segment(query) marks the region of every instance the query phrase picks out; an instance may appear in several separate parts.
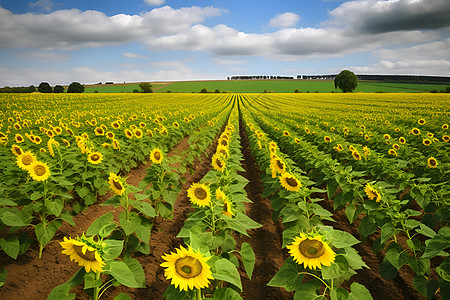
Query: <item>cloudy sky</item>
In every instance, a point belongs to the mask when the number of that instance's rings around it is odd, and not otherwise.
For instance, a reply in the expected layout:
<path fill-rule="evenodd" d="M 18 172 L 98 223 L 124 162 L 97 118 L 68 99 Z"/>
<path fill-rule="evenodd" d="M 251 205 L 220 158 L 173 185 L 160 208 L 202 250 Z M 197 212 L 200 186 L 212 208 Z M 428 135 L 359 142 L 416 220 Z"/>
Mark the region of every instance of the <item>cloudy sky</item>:
<path fill-rule="evenodd" d="M 186 1 L 182 0 L 73 0 L 0 0 L 0 86 L 38 85 L 42 80 L 54 85 L 77 81 L 85 84 L 108 81 L 121 82 L 211 79 L 222 79 L 234 75 L 277 75 L 296 76 L 300 74 L 323 74 L 336 73 L 343 69 L 349 69 L 359 74 L 405 74 L 450 76 L 450 0 L 304 0 L 251 1 L 247 0 Z"/>

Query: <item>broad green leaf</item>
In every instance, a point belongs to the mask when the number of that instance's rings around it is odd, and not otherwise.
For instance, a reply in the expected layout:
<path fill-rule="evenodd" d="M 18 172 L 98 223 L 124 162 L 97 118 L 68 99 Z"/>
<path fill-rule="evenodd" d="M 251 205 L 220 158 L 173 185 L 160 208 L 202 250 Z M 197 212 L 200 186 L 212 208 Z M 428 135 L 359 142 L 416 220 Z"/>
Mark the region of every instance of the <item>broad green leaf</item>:
<path fill-rule="evenodd" d="M 156 212 L 153 206 L 149 203 L 141 201 L 133 201 L 132 203 L 133 207 L 134 207 L 140 211 L 141 213 L 150 218 L 154 218 L 156 216 Z"/>
<path fill-rule="evenodd" d="M 421 234 L 430 238 L 433 238 L 436 234 L 436 232 L 432 229 L 423 223 L 419 225 L 420 229 L 416 229 L 416 232 Z"/>
<path fill-rule="evenodd" d="M 122 228 L 127 236 L 131 234 L 139 227 L 141 220 L 137 215 L 136 213 L 130 213 L 128 221 L 126 218 L 126 212 L 122 211 L 119 216 L 119 221 Z"/>
<path fill-rule="evenodd" d="M 91 273 L 87 273 L 84 277 L 84 289 L 88 289 L 97 287 L 101 286 L 103 282 L 102 281 L 101 279 L 96 280 L 95 277 L 95 273 L 93 272 L 89 272 Z"/>
<path fill-rule="evenodd" d="M 0 238 L 0 248 L 9 256 L 14 259 L 17 259 L 20 249 L 20 244 L 19 240 L 17 236 L 11 236 L 6 238 Z"/>
<path fill-rule="evenodd" d="M 103 258 L 106 260 L 112 260 L 116 258 L 122 253 L 124 240 L 118 240 L 108 239 L 103 241 L 104 247 L 103 249 L 105 253 L 104 252 Z"/>
<path fill-rule="evenodd" d="M 395 278 L 398 275 L 397 270 L 388 260 L 384 260 L 379 266 L 379 272 L 382 278 L 387 280 L 391 280 Z"/>
<path fill-rule="evenodd" d="M 84 267 L 81 267 L 75 275 L 68 281 L 67 282 L 56 287 L 52 290 L 47 299 L 48 300 L 60 300 L 75 299 L 76 294 L 68 294 L 71 289 L 80 283 L 83 279 L 86 272 Z"/>
<path fill-rule="evenodd" d="M 395 235 L 399 233 L 402 230 L 400 229 L 396 229 L 392 223 L 388 222 L 381 227 L 381 243 L 383 243 L 387 241 L 390 237 Z"/>
<path fill-rule="evenodd" d="M 300 275 L 298 270 L 299 266 L 291 257 L 286 259 L 284 264 L 271 280 L 267 284 L 268 286 L 277 287 L 283 287 L 286 291 L 290 292 L 295 290 L 297 286 L 303 280 L 303 275 Z"/>
<path fill-rule="evenodd" d="M 353 282 L 350 287 L 351 291 L 351 292 L 348 297 L 349 300 L 362 300 L 360 299 L 369 300 L 373 300 L 373 299 L 368 289 L 364 286 L 356 282 Z"/>
<path fill-rule="evenodd" d="M 361 242 L 352 235 L 350 233 L 338 230 L 333 230 L 331 231 L 326 233 L 326 237 L 329 238 L 330 243 L 337 248 L 343 248 L 352 246 Z"/>
<path fill-rule="evenodd" d="M 64 206 L 64 200 L 60 198 L 57 198 L 52 201 L 48 199 L 45 202 L 46 209 L 52 214 L 56 216 L 57 218 L 60 215 Z"/>
<path fill-rule="evenodd" d="M 330 293 L 330 299 L 333 300 L 347 300 L 349 295 L 349 292 L 343 288 L 339 287 L 339 288 L 331 290 Z"/>
<path fill-rule="evenodd" d="M 105 270 L 105 273 L 107 273 L 113 276 L 119 283 L 129 287 L 136 288 L 143 287 L 136 281 L 135 277 L 130 269 L 125 262 L 121 261 L 112 261 L 109 266 L 109 270 Z"/>
<path fill-rule="evenodd" d="M 450 282 L 450 259 L 447 257 L 436 269 L 436 271 L 440 277 L 446 281 Z"/>
<path fill-rule="evenodd" d="M 38 240 L 41 245 L 45 245 L 52 239 L 56 232 L 62 224 L 62 220 L 58 219 L 56 219 L 46 226 L 45 226 L 41 223 L 37 224 L 35 228 L 35 233 Z"/>
<path fill-rule="evenodd" d="M 242 300 L 242 298 L 239 294 L 239 293 L 234 290 L 230 288 L 219 288 L 221 289 L 217 289 L 214 293 L 212 300 Z"/>
<path fill-rule="evenodd" d="M 86 235 L 90 236 L 94 235 L 99 234 L 101 228 L 102 228 L 112 223 L 113 223 L 113 214 L 110 212 L 99 217 L 95 220 L 92 223 L 89 227 L 86 232 Z"/>
<path fill-rule="evenodd" d="M 132 298 L 128 295 L 124 293 L 120 293 L 120 294 L 116 296 L 113 300 L 132 300 Z"/>
<path fill-rule="evenodd" d="M 350 267 L 356 270 L 358 269 L 362 269 L 363 267 L 368 268 L 369 268 L 355 249 L 351 247 L 347 247 L 343 249 L 345 252 L 345 258 L 346 258 L 348 262 Z"/>
<path fill-rule="evenodd" d="M 334 262 L 329 266 L 322 266 L 322 278 L 325 279 L 334 279 L 339 277 L 343 275 L 347 272 L 349 268 L 349 264 L 345 257 L 341 256 L 342 255 L 337 255 L 335 258 Z"/>
<path fill-rule="evenodd" d="M 244 242 L 241 246 L 241 250 L 240 253 L 244 267 L 246 271 L 248 277 L 251 279 L 253 270 L 255 265 L 255 254 L 252 248 L 249 243 Z"/>
<path fill-rule="evenodd" d="M 313 279 L 308 281 L 307 282 L 298 284 L 294 295 L 294 300 L 316 300 L 318 299 L 323 300 L 321 299 L 326 300 L 325 299 L 319 296 L 317 292 L 321 285 L 319 281 L 317 279 Z"/>
<path fill-rule="evenodd" d="M 239 290 L 242 290 L 242 286 L 239 273 L 237 269 L 233 263 L 226 259 L 223 258 L 218 260 L 215 263 L 215 271 L 212 275 L 215 279 L 224 281 L 230 283 L 239 288 Z"/>
<path fill-rule="evenodd" d="M 227 224 L 229 228 L 241 233 L 247 236 L 250 236 L 247 234 L 247 230 L 258 228 L 262 226 L 262 225 L 254 221 L 244 214 L 240 212 L 238 212 L 234 218 L 228 218 L 224 219 Z"/>
<path fill-rule="evenodd" d="M 29 225 L 31 220 L 32 219 L 27 220 L 23 220 L 21 216 L 17 214 L 10 211 L 5 211 L 2 217 L 2 221 L 5 225 L 10 226 L 24 227 Z"/>
<path fill-rule="evenodd" d="M 141 217 L 141 221 L 140 225 L 136 228 L 135 233 L 138 238 L 145 243 L 149 243 L 151 233 L 152 225 L 152 221 L 149 220 L 144 217 Z"/>
<path fill-rule="evenodd" d="M 132 272 L 135 279 L 137 283 L 140 287 L 144 287 L 145 285 L 145 276 L 144 271 L 139 261 L 134 258 L 128 258 L 130 259 L 125 259 L 124 261 Z"/>

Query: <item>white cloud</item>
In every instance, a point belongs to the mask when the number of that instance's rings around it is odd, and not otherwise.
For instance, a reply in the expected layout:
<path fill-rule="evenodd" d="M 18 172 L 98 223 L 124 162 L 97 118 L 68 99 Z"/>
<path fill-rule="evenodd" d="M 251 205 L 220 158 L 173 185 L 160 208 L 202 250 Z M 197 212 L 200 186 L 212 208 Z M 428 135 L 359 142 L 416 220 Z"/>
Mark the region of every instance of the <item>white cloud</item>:
<path fill-rule="evenodd" d="M 401 60 L 395 61 L 383 60 L 375 64 L 367 66 L 355 66 L 350 68 L 355 72 L 361 74 L 402 74 L 419 75 L 442 76 L 448 76 L 448 71 L 450 68 L 450 61 L 446 60 L 433 59 L 425 60 L 411 60 Z"/>
<path fill-rule="evenodd" d="M 147 5 L 154 6 L 159 6 L 165 3 L 165 0 L 144 0 L 144 1 Z"/>
<path fill-rule="evenodd" d="M 51 1 L 53 0 L 41 0 L 34 2 L 29 2 L 27 6 L 40 8 L 48 12 L 52 10 L 54 6 L 54 3 Z"/>
<path fill-rule="evenodd" d="M 22 52 L 14 53 L 13 55 L 21 59 L 32 60 L 38 61 L 41 62 L 51 62 L 53 63 L 67 61 L 71 59 L 71 56 L 68 54 L 59 53 L 51 51 L 31 51 L 27 52 Z"/>
<path fill-rule="evenodd" d="M 140 54 L 130 52 L 127 52 L 123 53 L 123 55 L 125 58 L 134 58 L 143 59 L 148 57 Z"/>
<path fill-rule="evenodd" d="M 416 45 L 411 47 L 405 48 L 385 49 L 381 49 L 374 51 L 374 55 L 380 59 L 389 60 L 421 60 L 425 58 L 442 59 L 450 60 L 450 37 L 442 41 L 438 41 Z"/>
<path fill-rule="evenodd" d="M 288 27 L 292 27 L 296 25 L 300 18 L 297 14 L 291 12 L 287 12 L 285 13 L 276 15 L 275 17 L 271 19 L 269 24 L 274 27 L 280 27 L 278 28 Z"/>
<path fill-rule="evenodd" d="M 214 60 L 215 63 L 221 65 L 233 65 L 244 64 L 247 62 L 244 60 L 237 60 L 225 59 L 220 57 L 216 57 Z"/>
<path fill-rule="evenodd" d="M 116 45 L 149 39 L 162 35 L 168 35 L 189 30 L 193 24 L 201 23 L 206 17 L 219 16 L 224 10 L 212 7 L 185 7 L 177 9 L 166 6 L 160 8 L 156 8 L 140 15 L 133 15 L 119 14 L 110 17 L 99 11 L 81 11 L 77 9 L 63 10 L 56 11 L 49 14 L 14 14 L 7 10 L 0 7 L 0 48 L 66 49 L 77 49 L 87 47 L 96 47 Z"/>

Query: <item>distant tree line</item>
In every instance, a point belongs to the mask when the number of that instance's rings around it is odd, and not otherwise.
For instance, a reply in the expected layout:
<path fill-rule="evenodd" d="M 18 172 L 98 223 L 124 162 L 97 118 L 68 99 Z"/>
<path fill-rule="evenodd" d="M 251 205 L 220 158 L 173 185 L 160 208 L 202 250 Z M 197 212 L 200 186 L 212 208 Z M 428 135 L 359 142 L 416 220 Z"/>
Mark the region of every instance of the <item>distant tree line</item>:
<path fill-rule="evenodd" d="M 294 77 L 288 76 L 276 76 L 258 75 L 245 75 L 243 76 L 235 76 L 227 77 L 228 80 L 250 80 L 255 79 L 253 80 L 271 79 L 294 79 Z"/>
<path fill-rule="evenodd" d="M 65 89 L 62 85 L 56 85 L 53 89 L 48 82 L 41 82 L 37 88 L 33 84 L 28 87 L 12 87 L 6 86 L 0 89 L 0 93 L 31 93 L 35 92 L 46 93 L 63 93 Z M 85 86 L 77 82 L 73 82 L 68 86 L 67 93 L 84 93 Z"/>

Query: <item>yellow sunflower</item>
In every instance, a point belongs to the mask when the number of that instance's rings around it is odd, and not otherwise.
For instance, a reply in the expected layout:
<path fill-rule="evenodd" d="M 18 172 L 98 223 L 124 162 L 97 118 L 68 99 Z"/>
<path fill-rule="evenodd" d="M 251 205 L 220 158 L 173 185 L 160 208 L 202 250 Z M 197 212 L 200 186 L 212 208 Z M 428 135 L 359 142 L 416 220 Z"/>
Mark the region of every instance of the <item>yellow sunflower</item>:
<path fill-rule="evenodd" d="M 324 138 L 324 142 L 329 143 L 331 142 L 331 138 L 329 136 L 325 136 Z"/>
<path fill-rule="evenodd" d="M 156 148 L 152 150 L 150 154 L 150 158 L 152 162 L 153 163 L 157 164 L 161 164 L 162 161 L 164 157 L 163 156 L 162 151 L 158 148 Z"/>
<path fill-rule="evenodd" d="M 449 142 L 450 140 L 450 136 L 446 135 L 445 134 L 442 138 L 443 141 L 445 142 Z"/>
<path fill-rule="evenodd" d="M 92 164 L 96 165 L 102 162 L 103 157 L 101 153 L 97 151 L 94 151 L 88 154 L 88 161 Z"/>
<path fill-rule="evenodd" d="M 232 210 L 232 204 L 228 197 L 226 195 L 221 189 L 220 186 L 216 191 L 216 198 L 223 201 L 223 210 L 222 214 L 223 214 L 232 218 L 235 215 Z"/>
<path fill-rule="evenodd" d="M 275 155 L 276 156 L 272 159 L 271 160 L 271 169 L 272 169 L 277 172 L 281 174 L 283 174 L 284 173 L 286 169 L 284 168 L 286 167 L 284 161 L 283 163 L 282 159 Z"/>
<path fill-rule="evenodd" d="M 431 145 L 432 141 L 429 139 L 423 139 L 423 145 L 427 146 Z"/>
<path fill-rule="evenodd" d="M 210 202 L 211 200 L 209 187 L 204 184 L 198 183 L 193 183 L 189 189 L 188 188 L 187 194 L 191 202 L 201 207 L 208 206 L 210 206 Z"/>
<path fill-rule="evenodd" d="M 24 142 L 24 139 L 22 135 L 20 134 L 15 134 L 15 140 L 17 143 L 21 143 Z"/>
<path fill-rule="evenodd" d="M 19 167 L 24 170 L 28 170 L 31 165 L 35 160 L 36 162 L 36 157 L 29 151 L 27 151 L 18 156 L 16 162 Z"/>
<path fill-rule="evenodd" d="M 301 232 L 300 236 L 295 237 L 294 242 L 290 245 L 285 246 L 289 249 L 290 254 L 294 259 L 297 264 L 303 264 L 305 268 L 315 269 L 317 268 L 321 269 L 323 265 L 324 266 L 330 266 L 332 262 L 334 262 L 336 254 L 335 253 L 328 244 L 329 243 L 323 241 L 321 235 L 308 236 Z"/>
<path fill-rule="evenodd" d="M 293 175 L 286 172 L 285 173 L 281 175 L 279 179 L 281 184 L 286 190 L 291 191 L 298 191 L 301 186 L 301 184 L 299 180 Z"/>
<path fill-rule="evenodd" d="M 132 137 L 133 139 L 133 134 L 131 130 L 129 129 L 125 129 L 124 132 L 127 138 L 131 139 Z"/>
<path fill-rule="evenodd" d="M 96 127 L 94 131 L 96 135 L 104 135 L 104 131 L 102 127 Z"/>
<path fill-rule="evenodd" d="M 212 157 L 212 161 L 211 164 L 214 169 L 218 171 L 223 173 L 225 169 L 226 165 L 224 158 L 225 157 L 221 154 L 216 152 Z"/>
<path fill-rule="evenodd" d="M 429 157 L 431 158 L 428 158 L 427 163 L 429 168 L 436 168 L 438 164 L 437 160 L 433 157 Z"/>
<path fill-rule="evenodd" d="M 393 149 L 389 149 L 388 152 L 388 154 L 392 156 L 396 156 L 397 158 L 397 154 L 395 150 Z"/>
<path fill-rule="evenodd" d="M 417 128 L 413 128 L 411 131 L 411 133 L 415 135 L 419 135 L 420 134 L 420 130 Z"/>
<path fill-rule="evenodd" d="M 34 180 L 39 181 L 43 181 L 47 180 L 50 175 L 50 171 L 48 166 L 44 163 L 39 161 L 35 161 L 29 166 L 28 171 L 30 175 Z"/>
<path fill-rule="evenodd" d="M 112 191 L 117 195 L 122 196 L 125 191 L 125 189 L 124 180 L 116 174 L 112 172 L 110 172 L 110 174 L 108 184 L 109 184 Z"/>
<path fill-rule="evenodd" d="M 419 119 L 418 122 L 419 125 L 423 125 L 427 122 L 423 119 Z"/>
<path fill-rule="evenodd" d="M 447 130 L 449 127 L 449 125 L 447 124 L 443 124 L 442 127 L 443 130 Z"/>
<path fill-rule="evenodd" d="M 88 245 L 86 241 L 83 241 L 83 238 L 72 239 L 64 237 L 64 241 L 59 244 L 65 249 L 61 252 L 64 254 L 69 255 L 71 260 L 73 260 L 78 263 L 79 266 L 85 267 L 86 272 L 103 272 L 102 268 L 105 264 L 100 255 L 98 251 L 93 247 Z"/>
<path fill-rule="evenodd" d="M 228 147 L 223 146 L 219 145 L 218 146 L 216 150 L 216 153 L 223 155 L 225 157 L 229 157 L 230 155 Z"/>
<path fill-rule="evenodd" d="M 226 138 L 221 138 L 220 140 L 219 138 L 218 144 L 224 146 L 224 147 L 228 147 L 229 142 L 228 141 Z"/>
<path fill-rule="evenodd" d="M 376 202 L 379 202 L 381 198 L 381 196 L 379 192 L 373 187 L 369 184 L 371 183 L 367 183 L 364 189 L 365 192 L 369 199 L 372 200 L 375 198 Z"/>
<path fill-rule="evenodd" d="M 164 275 L 167 279 L 171 279 L 171 284 L 180 290 L 186 290 L 201 289 L 207 287 L 210 283 L 209 279 L 214 279 L 211 272 L 210 267 L 207 262 L 211 257 L 204 257 L 201 253 L 195 252 L 189 245 L 188 250 L 181 245 L 180 248 L 170 254 L 166 254 L 161 258 L 165 260 L 161 265 L 164 269 Z"/>
<path fill-rule="evenodd" d="M 359 152 L 357 150 L 353 150 L 355 151 L 352 151 L 352 155 L 355 160 L 361 160 L 361 156 Z"/>
<path fill-rule="evenodd" d="M 401 144 L 405 144 L 406 143 L 406 139 L 404 137 L 400 137 L 399 139 L 399 143 Z"/>
<path fill-rule="evenodd" d="M 14 155 L 19 156 L 25 152 L 21 149 L 21 147 L 20 146 L 16 145 L 12 145 L 11 150 Z"/>

